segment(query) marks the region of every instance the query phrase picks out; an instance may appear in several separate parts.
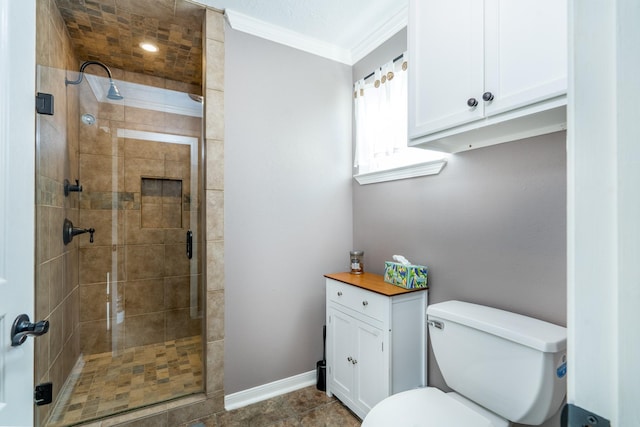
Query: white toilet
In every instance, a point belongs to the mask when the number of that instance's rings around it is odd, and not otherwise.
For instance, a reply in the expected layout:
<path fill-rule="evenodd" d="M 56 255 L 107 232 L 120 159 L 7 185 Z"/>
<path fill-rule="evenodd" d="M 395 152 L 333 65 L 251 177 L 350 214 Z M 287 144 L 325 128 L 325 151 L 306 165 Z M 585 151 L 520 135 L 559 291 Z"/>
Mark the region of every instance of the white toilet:
<path fill-rule="evenodd" d="M 558 411 L 566 393 L 566 329 L 540 320 L 484 306 L 457 301 L 449 301 L 428 306 L 427 313 L 431 343 L 437 362 L 445 381 L 455 392 L 445 393 L 438 389 L 429 387 L 402 392 L 391 396 L 378 403 L 368 414 L 361 427 L 507 427 L 512 422 L 539 426 Z"/>

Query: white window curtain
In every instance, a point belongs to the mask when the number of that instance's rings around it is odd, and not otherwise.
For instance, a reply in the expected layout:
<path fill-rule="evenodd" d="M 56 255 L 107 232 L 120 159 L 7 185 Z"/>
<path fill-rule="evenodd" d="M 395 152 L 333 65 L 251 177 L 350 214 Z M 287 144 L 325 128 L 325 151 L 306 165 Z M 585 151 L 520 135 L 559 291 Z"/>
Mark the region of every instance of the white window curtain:
<path fill-rule="evenodd" d="M 401 60 L 388 62 L 375 72 L 373 77 L 356 81 L 354 88 L 354 111 L 356 132 L 354 166 L 358 169 L 357 175 L 380 172 L 438 161 L 440 166 L 419 170 L 414 176 L 438 173 L 446 162 L 446 155 L 440 152 L 408 147 L 407 142 L 408 113 L 407 86 L 407 55 L 405 51 Z M 382 180 L 399 179 L 403 178 L 398 176 Z"/>
<path fill-rule="evenodd" d="M 361 172 L 379 169 L 386 159 L 407 148 L 407 62 L 405 53 L 400 61 L 395 62 L 391 61 L 385 64 L 365 83 L 364 78 L 355 83 L 354 102 L 356 133 L 356 145 L 354 165 Z"/>

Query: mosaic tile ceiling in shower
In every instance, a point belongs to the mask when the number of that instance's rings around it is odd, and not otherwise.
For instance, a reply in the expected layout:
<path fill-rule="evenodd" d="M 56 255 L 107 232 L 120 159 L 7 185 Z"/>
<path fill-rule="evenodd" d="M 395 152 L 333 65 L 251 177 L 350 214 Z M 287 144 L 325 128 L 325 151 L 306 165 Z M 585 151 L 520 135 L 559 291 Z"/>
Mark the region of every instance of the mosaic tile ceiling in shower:
<path fill-rule="evenodd" d="M 204 16 L 204 7 L 181 0 L 55 0 L 66 25 L 77 56 L 81 61 L 98 60 L 113 68 L 165 78 L 196 85 L 202 85 L 202 28 Z M 155 53 L 146 52 L 139 46 L 141 42 L 150 42 L 158 46 L 159 51 Z"/>

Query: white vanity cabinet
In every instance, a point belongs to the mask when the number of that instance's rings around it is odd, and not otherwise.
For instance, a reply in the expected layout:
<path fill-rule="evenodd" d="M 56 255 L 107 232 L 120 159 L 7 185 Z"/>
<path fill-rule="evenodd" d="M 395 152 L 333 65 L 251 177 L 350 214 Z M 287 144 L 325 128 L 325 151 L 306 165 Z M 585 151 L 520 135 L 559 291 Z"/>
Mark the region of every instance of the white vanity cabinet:
<path fill-rule="evenodd" d="M 455 152 L 551 132 L 566 128 L 567 52 L 567 0 L 410 0 L 408 31 L 409 73 L 409 145 L 449 152 Z"/>
<path fill-rule="evenodd" d="M 426 385 L 426 316 L 427 290 L 408 290 L 385 283 L 381 276 L 369 273 L 358 275 L 347 273 L 326 274 L 326 323 L 327 327 L 326 356 L 327 394 L 336 396 L 357 415 L 363 419 L 375 404 L 391 394 Z"/>

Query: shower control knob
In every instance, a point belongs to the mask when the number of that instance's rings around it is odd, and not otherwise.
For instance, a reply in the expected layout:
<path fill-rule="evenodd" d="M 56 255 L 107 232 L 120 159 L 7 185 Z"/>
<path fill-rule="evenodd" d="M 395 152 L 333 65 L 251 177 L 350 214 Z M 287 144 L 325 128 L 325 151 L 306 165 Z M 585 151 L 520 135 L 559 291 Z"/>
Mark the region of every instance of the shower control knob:
<path fill-rule="evenodd" d="M 46 320 L 35 323 L 31 323 L 28 314 L 20 314 L 15 320 L 11 329 L 11 346 L 14 347 L 21 345 L 25 342 L 28 336 L 40 336 L 46 334 L 49 329 L 49 321 Z"/>

